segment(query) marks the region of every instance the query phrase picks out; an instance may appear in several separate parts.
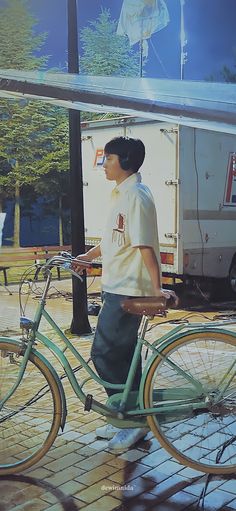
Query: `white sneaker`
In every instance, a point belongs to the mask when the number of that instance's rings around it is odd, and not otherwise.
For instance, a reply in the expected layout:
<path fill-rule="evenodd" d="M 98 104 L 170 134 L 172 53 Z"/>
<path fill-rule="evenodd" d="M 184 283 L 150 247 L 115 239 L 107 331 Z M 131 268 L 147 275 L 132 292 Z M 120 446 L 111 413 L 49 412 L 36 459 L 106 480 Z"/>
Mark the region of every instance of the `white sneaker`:
<path fill-rule="evenodd" d="M 115 427 L 110 424 L 106 424 L 105 426 L 100 427 L 96 429 L 96 436 L 99 438 L 107 439 L 108 440 L 112 439 L 114 435 L 121 431 L 119 428 Z"/>
<path fill-rule="evenodd" d="M 129 428 L 125 429 L 120 429 L 112 439 L 108 443 L 108 449 L 117 453 L 122 452 L 126 450 L 135 444 L 140 440 L 144 438 L 149 431 L 150 431 L 149 428 Z"/>

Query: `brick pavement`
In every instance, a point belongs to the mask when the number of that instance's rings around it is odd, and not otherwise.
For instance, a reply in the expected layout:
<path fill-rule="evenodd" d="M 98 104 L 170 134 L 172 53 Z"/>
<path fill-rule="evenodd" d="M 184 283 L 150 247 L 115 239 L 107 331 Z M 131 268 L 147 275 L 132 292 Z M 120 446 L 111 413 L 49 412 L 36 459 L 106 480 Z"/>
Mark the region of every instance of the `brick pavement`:
<path fill-rule="evenodd" d="M 19 475 L 0 478 L 0 511 L 75 511 L 81 509 L 85 511 L 166 511 L 196 510 L 202 508 L 197 506 L 198 500 L 206 484 L 207 476 L 181 465 L 164 450 L 150 432 L 145 439 L 132 449 L 120 455 L 108 453 L 105 441 L 97 440 L 95 436 L 95 429 L 105 421 L 93 412 L 85 412 L 67 383 L 63 382 L 68 400 L 68 415 L 65 429 L 45 457 L 34 467 Z M 231 511 L 236 509 L 236 486 L 234 478 L 213 477 L 208 484 L 204 505 L 205 511 Z M 79 346 L 86 359 L 89 355 L 91 338 L 74 338 L 75 344 Z M 102 398 L 102 391 L 93 384 L 89 391 Z M 62 319 L 68 323 L 70 315 Z M 92 318 L 92 324 L 96 323 L 96 318 Z M 0 303 L 3 303 L 1 294 Z"/>

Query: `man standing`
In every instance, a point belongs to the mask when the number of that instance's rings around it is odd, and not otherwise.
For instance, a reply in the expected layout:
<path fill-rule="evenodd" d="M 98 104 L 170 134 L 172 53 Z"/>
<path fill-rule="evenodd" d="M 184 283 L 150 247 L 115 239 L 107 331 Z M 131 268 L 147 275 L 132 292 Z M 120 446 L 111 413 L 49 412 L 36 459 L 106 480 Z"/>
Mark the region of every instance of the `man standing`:
<path fill-rule="evenodd" d="M 100 244 L 92 248 L 85 254 L 76 256 L 87 262 L 102 256 L 102 298 L 103 302 L 98 321 L 91 353 L 92 360 L 100 377 L 107 382 L 118 384 L 125 383 L 137 341 L 137 335 L 140 322 L 140 317 L 125 312 L 121 306 L 121 302 L 127 297 L 144 296 L 160 296 L 169 297 L 170 293 L 161 289 L 161 281 L 160 258 L 156 212 L 153 196 L 147 186 L 141 183 L 141 176 L 138 171 L 143 163 L 145 155 L 145 147 L 141 140 L 123 137 L 116 137 L 106 144 L 104 149 L 105 155 L 104 167 L 106 178 L 116 182 L 116 187 L 112 190 L 111 201 L 111 207 L 108 213 L 107 224 Z M 108 448 L 115 452 L 121 452 L 130 447 L 146 435 L 148 428 L 136 428 L 118 429 L 109 424 L 96 430 L 97 436 L 108 439 Z M 141 358 L 133 384 L 133 390 L 138 390 L 141 377 Z M 115 391 L 110 389 L 106 389 L 108 396 L 112 395 Z M 74 266 L 78 271 L 82 267 L 74 262 Z"/>

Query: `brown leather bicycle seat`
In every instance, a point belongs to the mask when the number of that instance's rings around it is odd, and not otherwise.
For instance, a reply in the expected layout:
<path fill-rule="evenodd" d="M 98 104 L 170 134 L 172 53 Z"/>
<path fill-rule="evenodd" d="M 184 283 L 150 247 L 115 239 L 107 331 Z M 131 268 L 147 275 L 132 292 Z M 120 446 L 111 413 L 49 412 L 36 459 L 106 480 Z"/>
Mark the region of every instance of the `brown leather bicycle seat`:
<path fill-rule="evenodd" d="M 164 297 L 153 297 L 142 297 L 128 298 L 123 300 L 121 304 L 122 308 L 127 312 L 138 315 L 154 316 L 162 313 L 166 311 L 167 307 L 166 303 L 168 303 Z"/>

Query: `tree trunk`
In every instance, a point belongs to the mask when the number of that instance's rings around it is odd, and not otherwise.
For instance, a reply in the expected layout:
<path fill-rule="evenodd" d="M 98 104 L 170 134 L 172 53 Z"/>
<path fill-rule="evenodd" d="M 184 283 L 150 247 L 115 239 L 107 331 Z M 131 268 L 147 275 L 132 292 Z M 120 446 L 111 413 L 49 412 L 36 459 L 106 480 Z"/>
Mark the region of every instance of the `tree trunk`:
<path fill-rule="evenodd" d="M 62 207 L 62 199 L 60 195 L 59 198 L 59 244 L 61 247 L 64 243 L 63 242 L 63 225 L 62 216 L 63 212 Z"/>
<path fill-rule="evenodd" d="M 14 219 L 14 227 L 13 242 L 13 246 L 15 247 L 19 247 L 20 245 L 20 187 L 19 182 L 20 181 L 16 180 L 15 189 L 15 200 Z M 16 162 L 15 167 L 18 171 L 19 170 L 19 166 L 18 162 Z"/>
<path fill-rule="evenodd" d="M 5 220 L 6 214 L 7 213 L 3 212 L 3 200 L 1 196 L 0 197 L 0 248 L 2 245 L 2 240 L 4 224 Z"/>

